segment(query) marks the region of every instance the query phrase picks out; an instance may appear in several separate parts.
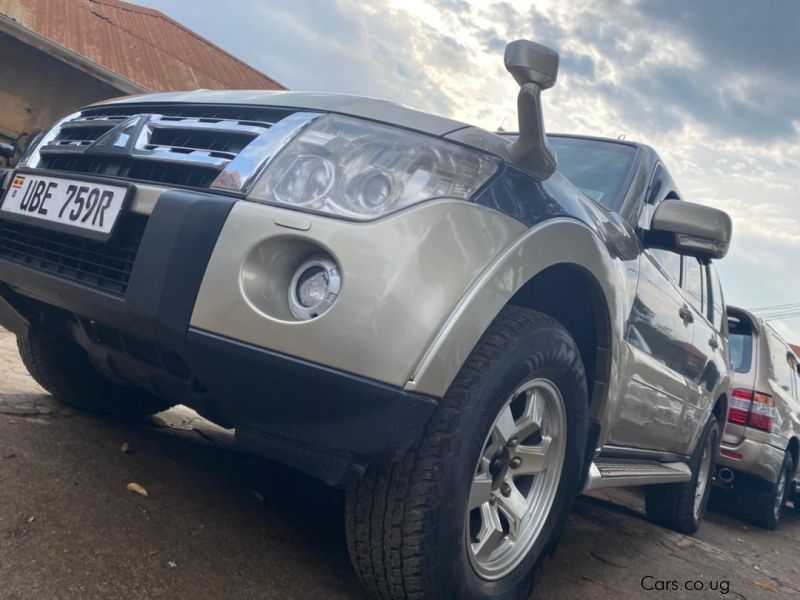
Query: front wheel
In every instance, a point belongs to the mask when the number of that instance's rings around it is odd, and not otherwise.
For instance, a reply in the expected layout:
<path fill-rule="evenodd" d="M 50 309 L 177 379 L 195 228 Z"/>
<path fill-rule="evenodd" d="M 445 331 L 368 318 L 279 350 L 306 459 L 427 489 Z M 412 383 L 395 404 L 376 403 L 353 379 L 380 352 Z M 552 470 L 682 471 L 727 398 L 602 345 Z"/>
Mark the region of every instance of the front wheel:
<path fill-rule="evenodd" d="M 18 348 L 22 360 L 32 378 L 54 396 L 58 401 L 81 410 L 126 419 L 134 419 L 169 409 L 170 404 L 142 390 L 117 384 L 104 377 L 94 366 L 82 348 L 66 338 L 41 328 L 30 328 L 26 333 L 17 338 Z"/>
<path fill-rule="evenodd" d="M 719 450 L 719 425 L 713 414 L 706 423 L 696 449 L 689 462 L 692 473 L 691 479 L 687 483 L 654 485 L 647 487 L 645 491 L 646 511 L 648 518 L 654 523 L 684 534 L 692 534 L 696 532 L 705 513 L 710 491 L 710 484 L 715 468 L 717 454 Z"/>
<path fill-rule="evenodd" d="M 376 597 L 388 599 L 412 598 L 527 599 L 545 560 L 555 549 L 571 505 L 577 493 L 586 441 L 588 392 L 585 372 L 577 346 L 563 326 L 545 315 L 516 307 L 505 308 L 480 340 L 437 409 L 420 441 L 398 463 L 371 469 L 347 498 L 347 536 L 351 559 L 362 583 Z"/>

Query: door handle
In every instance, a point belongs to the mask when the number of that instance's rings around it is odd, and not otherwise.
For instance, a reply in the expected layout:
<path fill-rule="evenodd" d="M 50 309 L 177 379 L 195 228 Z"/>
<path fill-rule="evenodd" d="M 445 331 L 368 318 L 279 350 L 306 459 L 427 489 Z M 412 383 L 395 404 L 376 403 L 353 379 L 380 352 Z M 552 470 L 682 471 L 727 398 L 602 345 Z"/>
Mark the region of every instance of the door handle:
<path fill-rule="evenodd" d="M 685 325 L 687 325 L 693 322 L 694 318 L 691 311 L 688 306 L 684 305 L 679 310 L 679 316 L 683 321 Z"/>
<path fill-rule="evenodd" d="M 709 340 L 709 344 L 711 348 L 715 350 L 719 348 L 719 343 L 716 338 L 717 337 L 712 336 Z"/>

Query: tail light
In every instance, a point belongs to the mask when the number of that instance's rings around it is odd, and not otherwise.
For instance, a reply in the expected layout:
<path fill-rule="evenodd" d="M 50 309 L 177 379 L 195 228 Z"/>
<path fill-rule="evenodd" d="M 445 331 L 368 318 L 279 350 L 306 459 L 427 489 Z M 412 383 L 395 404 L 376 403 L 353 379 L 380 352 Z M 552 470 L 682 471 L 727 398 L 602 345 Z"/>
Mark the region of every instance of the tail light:
<path fill-rule="evenodd" d="M 746 390 L 736 389 L 731 394 L 731 399 L 729 411 L 728 421 L 735 424 L 746 425 L 747 423 L 753 398 L 753 393 Z"/>
<path fill-rule="evenodd" d="M 761 393 L 743 389 L 736 389 L 731 394 L 731 401 L 728 420 L 732 423 L 749 426 L 767 432 L 771 432 L 776 412 L 774 400 L 771 395 Z"/>

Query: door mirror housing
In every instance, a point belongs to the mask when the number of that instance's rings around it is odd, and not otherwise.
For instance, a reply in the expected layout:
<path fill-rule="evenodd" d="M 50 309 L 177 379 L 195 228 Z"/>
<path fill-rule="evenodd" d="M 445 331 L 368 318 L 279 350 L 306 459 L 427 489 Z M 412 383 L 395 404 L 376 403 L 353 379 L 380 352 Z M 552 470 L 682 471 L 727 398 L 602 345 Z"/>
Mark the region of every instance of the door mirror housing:
<path fill-rule="evenodd" d="M 649 230 L 645 231 L 644 240 L 648 247 L 660 248 L 686 255 L 709 259 L 721 259 L 727 254 L 732 234 L 732 223 L 729 215 L 721 210 L 694 203 L 671 199 L 661 201 L 653 215 Z"/>

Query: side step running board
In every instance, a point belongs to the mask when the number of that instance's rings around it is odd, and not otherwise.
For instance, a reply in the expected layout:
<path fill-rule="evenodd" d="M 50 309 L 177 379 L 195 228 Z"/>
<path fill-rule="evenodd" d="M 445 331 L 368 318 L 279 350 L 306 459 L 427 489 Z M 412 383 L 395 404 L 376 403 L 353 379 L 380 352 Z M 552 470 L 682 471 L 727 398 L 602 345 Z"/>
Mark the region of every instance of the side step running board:
<path fill-rule="evenodd" d="M 681 483 L 689 481 L 692 476 L 690 468 L 683 462 L 662 462 L 647 460 L 597 459 L 590 466 L 588 475 L 583 492 L 606 488 L 672 483 Z"/>

